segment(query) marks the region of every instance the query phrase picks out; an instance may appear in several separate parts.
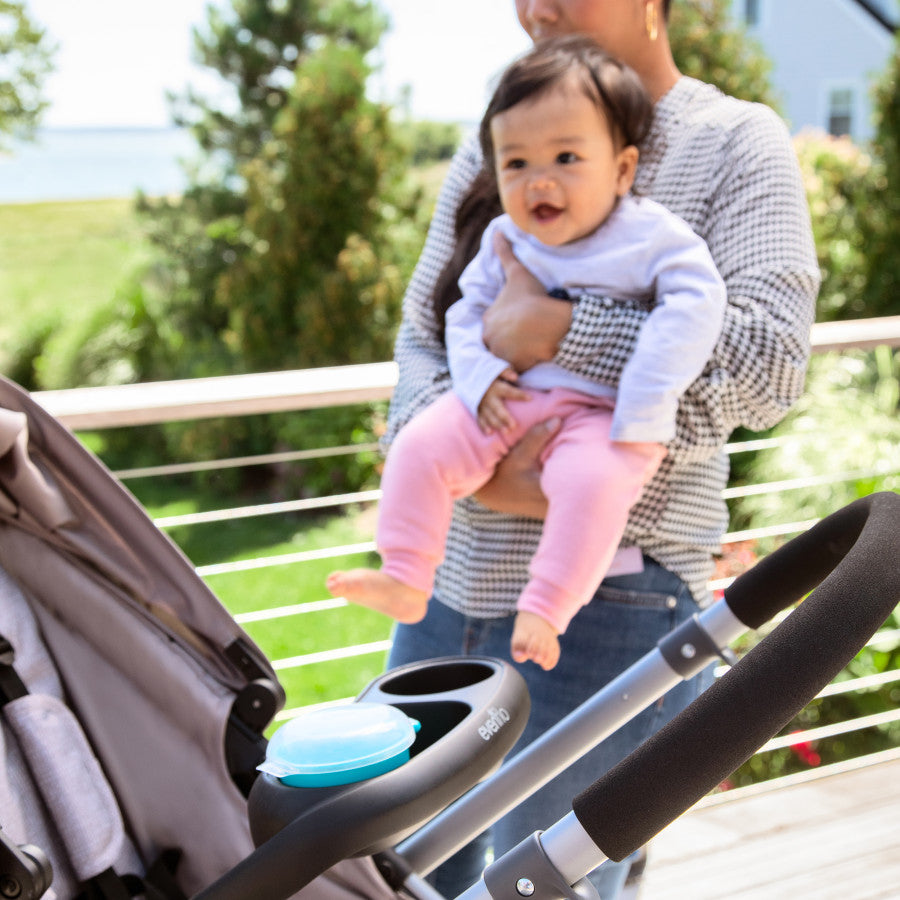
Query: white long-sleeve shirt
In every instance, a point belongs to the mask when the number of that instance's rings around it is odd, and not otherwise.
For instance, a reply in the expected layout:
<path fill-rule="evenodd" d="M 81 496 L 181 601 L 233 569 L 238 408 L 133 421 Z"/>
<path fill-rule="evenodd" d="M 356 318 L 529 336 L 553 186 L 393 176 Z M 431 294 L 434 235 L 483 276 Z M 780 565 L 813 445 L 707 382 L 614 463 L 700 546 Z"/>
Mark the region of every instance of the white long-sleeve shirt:
<path fill-rule="evenodd" d="M 486 349 L 482 339 L 482 316 L 504 284 L 504 272 L 492 246 L 497 230 L 508 238 L 518 259 L 547 289 L 562 288 L 575 298 L 586 293 L 649 310 L 631 358 L 624 368 L 617 390 L 551 362 L 541 363 L 520 374 L 519 386 L 541 390 L 564 386 L 593 396 L 616 397 L 611 436 L 613 440 L 666 442 L 675 437 L 675 419 L 679 398 L 702 371 L 717 342 L 724 317 L 726 290 L 705 244 L 687 224 L 653 200 L 628 196 L 622 198 L 606 221 L 590 235 L 562 246 L 549 247 L 518 227 L 506 214 L 497 218 L 486 228 L 479 251 L 460 278 L 462 298 L 447 311 L 445 336 L 453 388 L 474 415 L 487 388 L 509 364 Z"/>

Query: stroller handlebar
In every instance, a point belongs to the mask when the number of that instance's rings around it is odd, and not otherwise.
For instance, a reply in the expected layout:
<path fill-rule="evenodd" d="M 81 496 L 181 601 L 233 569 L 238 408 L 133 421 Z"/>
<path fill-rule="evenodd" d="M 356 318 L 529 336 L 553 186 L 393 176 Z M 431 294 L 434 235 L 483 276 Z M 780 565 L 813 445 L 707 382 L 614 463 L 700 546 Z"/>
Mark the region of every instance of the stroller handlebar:
<path fill-rule="evenodd" d="M 677 717 L 573 801 L 573 810 L 583 828 L 607 858 L 623 860 L 714 788 L 782 728 L 838 674 L 876 632 L 900 600 L 900 494 L 885 492 L 868 496 L 840 509 L 774 552 L 734 582 L 726 592 L 726 603 L 741 621 L 753 629 L 813 591 L 778 627 Z"/>

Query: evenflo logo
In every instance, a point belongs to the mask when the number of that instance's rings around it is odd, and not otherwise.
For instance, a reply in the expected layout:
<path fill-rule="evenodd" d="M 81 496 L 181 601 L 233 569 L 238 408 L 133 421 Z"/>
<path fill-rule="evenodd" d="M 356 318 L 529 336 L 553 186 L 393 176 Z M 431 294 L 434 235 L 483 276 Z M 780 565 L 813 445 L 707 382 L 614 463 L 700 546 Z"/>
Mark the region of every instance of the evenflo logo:
<path fill-rule="evenodd" d="M 478 729 L 479 736 L 485 741 L 489 741 L 504 725 L 510 721 L 510 715 L 505 708 L 490 707 L 488 711 L 490 715 Z"/>

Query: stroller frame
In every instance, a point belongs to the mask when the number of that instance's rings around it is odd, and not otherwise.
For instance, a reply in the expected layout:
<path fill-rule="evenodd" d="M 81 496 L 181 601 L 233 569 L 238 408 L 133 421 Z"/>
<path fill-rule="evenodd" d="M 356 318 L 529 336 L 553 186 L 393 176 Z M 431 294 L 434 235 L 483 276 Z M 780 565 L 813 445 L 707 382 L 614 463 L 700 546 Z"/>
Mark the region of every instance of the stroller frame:
<path fill-rule="evenodd" d="M 606 859 L 624 860 L 721 782 L 809 703 L 854 657 L 900 601 L 900 572 L 895 564 L 900 548 L 900 495 L 888 492 L 869 496 L 837 511 L 760 562 L 728 587 L 723 598 L 673 631 L 650 653 L 457 802 L 381 857 L 393 887 L 424 900 L 438 897 L 421 877 L 633 715 L 683 678 L 690 677 L 720 656 L 735 665 L 682 713 L 573 800 L 573 812 L 509 851 L 487 869 L 481 881 L 462 895 L 464 900 L 579 897 L 592 890 L 582 879 Z M 282 855 L 269 856 L 265 842 L 250 858 L 198 896 L 198 900 L 236 900 L 253 887 L 269 898 L 286 897 L 307 879 L 302 863 Z M 800 600 L 804 602 L 737 663 L 726 645 L 749 629 L 755 629 Z M 303 846 L 318 825 L 301 811 L 291 822 L 291 847 Z M 254 814 L 254 797 L 286 791 L 264 774 L 250 792 L 251 819 Z M 341 852 L 348 856 L 358 852 L 350 833 Z"/>
<path fill-rule="evenodd" d="M 142 627 L 161 610 L 166 640 L 193 663 L 203 656 L 225 717 L 221 736 L 232 735 L 224 769 L 230 769 L 229 817 L 244 812 L 252 841 L 238 857 L 218 862 L 219 874 L 190 889 L 196 900 L 290 897 L 308 885 L 303 897 L 317 898 L 316 879 L 332 866 L 361 856 L 375 860 L 391 891 L 429 900 L 439 897 L 423 878 L 437 865 L 678 682 L 720 658 L 736 663 L 727 645 L 806 596 L 798 608 L 685 711 L 573 801 L 573 812 L 502 856 L 464 896 L 464 900 L 581 897 L 591 894 L 583 877 L 606 859 L 623 860 L 718 784 L 795 715 L 852 659 L 900 601 L 900 495 L 874 494 L 832 514 L 739 577 L 721 599 L 663 639 L 656 648 L 529 747 L 501 766 L 529 706 L 512 669 L 496 660 L 444 659 L 385 673 L 356 698 L 425 711 L 427 727 L 408 764 L 366 782 L 313 796 L 265 774 L 251 776 L 266 742 L 260 735 L 284 700 L 269 662 L 224 612 L 184 559 L 94 457 L 14 384 L 0 380 L 0 413 L 11 412 L 26 424 L 27 437 L 0 449 L 18 472 L 31 467 L 72 504 L 128 548 L 140 547 L 144 574 L 162 577 L 188 596 L 187 623 L 175 620 L 182 611 L 163 604 L 138 604 Z M 39 849 L 0 830 L 0 884 L 8 896 L 41 897 L 50 880 Z M 0 484 L 2 525 L 35 539 L 43 534 L 41 504 L 15 476 Z M 472 738 L 490 710 L 504 708 L 511 722 L 485 753 L 485 741 Z M 93 560 L 98 578 L 129 584 L 127 567 Z M 0 545 L 0 566 L 15 565 L 15 551 Z M 113 500 L 96 508 L 89 502 L 93 494 L 111 494 Z M 0 684 L 11 654 L 0 645 Z M 249 800 L 235 802 L 235 783 L 249 790 Z M 51 529 L 53 552 L 61 552 L 60 529 Z M 213 606 L 212 624 L 203 623 L 199 609 Z M 105 738 L 91 735 L 99 754 L 106 753 Z M 76 707 L 91 703 L 77 684 Z M 53 620 L 42 613 L 41 625 L 53 631 Z"/>

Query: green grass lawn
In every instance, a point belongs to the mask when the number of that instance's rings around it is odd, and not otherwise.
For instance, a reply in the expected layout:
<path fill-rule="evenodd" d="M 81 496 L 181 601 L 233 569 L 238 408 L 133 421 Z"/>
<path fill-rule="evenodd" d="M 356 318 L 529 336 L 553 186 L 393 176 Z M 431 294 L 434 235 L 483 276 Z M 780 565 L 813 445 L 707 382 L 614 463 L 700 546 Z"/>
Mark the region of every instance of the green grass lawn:
<path fill-rule="evenodd" d="M 36 323 L 47 319 L 73 327 L 115 296 L 126 280 L 149 256 L 150 248 L 144 237 L 132 198 L 105 199 L 0 205 L 0 371 L 7 372 L 9 343 Z M 428 203 L 433 203 L 448 166 L 446 161 L 415 168 L 410 176 L 421 185 Z"/>
<path fill-rule="evenodd" d="M 0 205 L 0 344 L 6 342 L 23 323 L 51 315 L 61 321 L 71 321 L 90 314 L 102 303 L 111 298 L 126 276 L 147 254 L 131 198 Z"/>
<path fill-rule="evenodd" d="M 374 529 L 373 509 L 368 507 L 329 517 L 294 514 L 233 519 L 228 521 L 166 529 L 168 534 L 197 566 L 285 555 L 371 541 Z M 386 639 L 390 636 L 392 622 L 387 617 L 361 607 L 349 606 L 248 623 L 242 626 L 272 662 Z M 329 599 L 324 580 L 331 570 L 377 562 L 375 554 L 356 554 L 207 576 L 205 581 L 232 614 L 304 604 Z M 279 678 L 286 691 L 288 708 L 355 696 L 384 669 L 385 653 L 378 653 L 279 669 Z M 126 485 L 153 518 L 266 502 L 265 496 L 224 497 L 211 490 L 205 493 L 189 492 L 172 480 L 140 479 Z"/>

